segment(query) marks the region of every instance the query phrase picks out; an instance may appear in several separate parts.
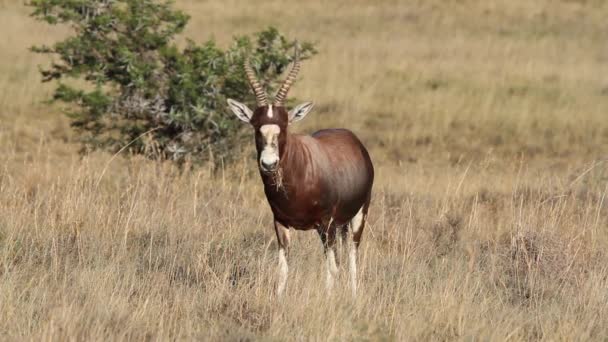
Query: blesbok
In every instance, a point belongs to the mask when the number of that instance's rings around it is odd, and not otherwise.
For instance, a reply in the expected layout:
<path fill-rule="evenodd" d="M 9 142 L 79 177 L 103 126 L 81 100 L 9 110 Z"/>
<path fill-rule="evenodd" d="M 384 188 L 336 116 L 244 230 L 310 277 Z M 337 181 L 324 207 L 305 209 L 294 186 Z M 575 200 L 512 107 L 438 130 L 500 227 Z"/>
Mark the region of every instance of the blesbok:
<path fill-rule="evenodd" d="M 265 194 L 274 216 L 274 225 L 279 247 L 279 266 L 280 274 L 277 291 L 280 296 L 286 287 L 288 273 L 289 229 L 304 230 L 316 229 L 321 238 L 326 256 L 327 268 L 327 288 L 331 291 L 334 276 L 338 273 L 336 246 L 336 238 L 347 238 L 349 247 L 349 268 L 351 288 L 355 296 L 357 283 L 356 268 L 357 251 L 360 244 L 370 202 L 374 173 L 372 162 L 368 152 L 361 142 L 351 131 L 344 129 L 324 129 L 310 135 L 290 134 L 287 126 L 304 118 L 313 108 L 313 102 L 307 102 L 297 106 L 288 112 L 283 104 L 301 66 L 296 53 L 293 66 L 276 95 L 273 103 L 269 104 L 266 94 L 247 60 L 244 66 L 248 80 L 256 96 L 257 107 L 253 112 L 244 104 L 228 99 L 229 107 L 240 120 L 250 123 L 254 129 L 260 174 L 264 185 Z"/>

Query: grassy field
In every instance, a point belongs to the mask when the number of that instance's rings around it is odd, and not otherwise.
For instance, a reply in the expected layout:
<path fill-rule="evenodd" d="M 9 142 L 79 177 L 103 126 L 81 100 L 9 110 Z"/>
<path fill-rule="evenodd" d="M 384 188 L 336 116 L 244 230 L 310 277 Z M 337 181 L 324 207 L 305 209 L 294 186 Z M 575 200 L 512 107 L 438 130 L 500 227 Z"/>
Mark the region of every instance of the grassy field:
<path fill-rule="evenodd" d="M 22 1 L 0 0 L 0 312 L 0 340 L 511 340 L 604 340 L 608 334 L 608 197 L 608 2 L 598 0 L 382 1 L 278 1 L 177 1 L 193 17 L 184 35 L 200 42 L 212 37 L 225 46 L 233 35 L 255 32 L 271 24 L 294 37 L 318 42 L 320 54 L 304 64 L 292 94 L 303 100 L 315 100 L 317 107 L 295 130 L 306 133 L 324 127 L 347 127 L 356 132 L 370 149 L 377 174 L 370 216 L 361 248 L 359 297 L 351 300 L 345 265 L 335 293 L 328 295 L 324 287 L 325 264 L 319 239 L 315 232 L 293 233 L 289 285 L 282 301 L 274 297 L 277 259 L 275 234 L 252 156 L 241 155 L 234 164 L 213 172 L 214 166 L 181 171 L 166 163 L 104 154 L 78 155 L 74 134 L 59 107 L 43 103 L 53 88 L 41 84 L 37 66 L 49 61 L 27 51 L 28 46 L 60 39 L 69 31 L 32 22 Z"/>

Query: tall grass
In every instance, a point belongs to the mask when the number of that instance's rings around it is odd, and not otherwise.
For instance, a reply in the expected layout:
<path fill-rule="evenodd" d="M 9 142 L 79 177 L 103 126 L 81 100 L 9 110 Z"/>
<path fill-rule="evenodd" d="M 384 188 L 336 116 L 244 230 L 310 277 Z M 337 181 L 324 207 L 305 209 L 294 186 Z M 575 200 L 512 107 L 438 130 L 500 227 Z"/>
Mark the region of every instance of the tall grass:
<path fill-rule="evenodd" d="M 0 234 L 0 334 L 2 340 L 98 340 L 241 339 L 502 340 L 601 340 L 608 335 L 607 307 L 608 257 L 608 194 L 606 65 L 607 53 L 603 39 L 608 8 L 604 2 L 545 1 L 431 2 L 306 1 L 204 2 L 182 0 L 177 4 L 194 16 L 186 36 L 202 40 L 214 35 L 223 44 L 233 35 L 256 30 L 271 23 L 297 37 L 319 41 L 321 54 L 303 66 L 302 77 L 293 89 L 298 98 L 315 100 L 318 109 L 294 130 L 305 131 L 332 126 L 351 127 L 370 148 L 378 174 L 360 257 L 360 289 L 358 299 L 351 299 L 344 264 L 335 293 L 325 292 L 323 250 L 315 232 L 296 232 L 294 236 L 287 293 L 281 301 L 275 297 L 277 254 L 271 219 L 251 155 L 242 155 L 235 164 L 180 170 L 167 163 L 96 153 L 81 157 L 60 107 L 41 102 L 51 88 L 40 84 L 36 64 L 44 62 L 25 48 L 67 34 L 64 28 L 47 28 L 31 21 L 21 3 L 0 0 L 0 14 L 6 39 L 0 40 Z"/>

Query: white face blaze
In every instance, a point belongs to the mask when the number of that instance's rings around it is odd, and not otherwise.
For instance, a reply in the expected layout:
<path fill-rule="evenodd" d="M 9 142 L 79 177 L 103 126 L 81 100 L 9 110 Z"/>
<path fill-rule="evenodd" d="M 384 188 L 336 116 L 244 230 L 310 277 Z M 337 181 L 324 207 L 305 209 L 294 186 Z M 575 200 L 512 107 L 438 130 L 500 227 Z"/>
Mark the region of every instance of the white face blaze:
<path fill-rule="evenodd" d="M 259 161 L 261 169 L 265 169 L 265 165 L 274 165 L 279 162 L 279 153 L 278 140 L 280 132 L 280 127 L 275 124 L 269 124 L 267 125 L 262 125 L 259 130 L 264 140 L 264 146 L 261 152 Z"/>
<path fill-rule="evenodd" d="M 269 105 L 268 108 L 267 114 L 268 118 L 272 118 L 273 116 L 273 110 L 272 105 Z"/>

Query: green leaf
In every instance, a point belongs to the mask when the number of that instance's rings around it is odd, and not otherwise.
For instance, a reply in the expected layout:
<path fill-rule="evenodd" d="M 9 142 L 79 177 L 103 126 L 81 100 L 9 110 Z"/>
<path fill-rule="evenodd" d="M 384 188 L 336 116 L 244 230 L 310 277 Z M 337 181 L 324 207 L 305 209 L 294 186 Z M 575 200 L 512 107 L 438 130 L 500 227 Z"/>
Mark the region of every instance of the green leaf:
<path fill-rule="evenodd" d="M 28 3 L 33 9 L 32 16 L 43 23 L 67 25 L 73 29 L 73 34 L 61 41 L 31 48 L 32 52 L 51 55 L 55 61 L 40 71 L 44 81 L 59 81 L 52 98 L 68 105 L 66 112 L 86 149 L 99 148 L 114 152 L 127 145 L 130 152 L 180 161 L 186 159 L 203 161 L 209 156 L 208 149 L 226 159 L 247 131 L 226 108 L 226 98 L 235 98 L 254 106 L 255 102 L 244 73 L 243 62 L 249 56 L 261 81 L 269 94 L 274 93 L 293 59 L 297 41 L 286 38 L 273 26 L 249 36 L 237 36 L 227 49 L 222 49 L 212 40 L 199 44 L 190 40 L 182 50 L 174 43 L 176 35 L 183 31 L 189 19 L 188 15 L 173 8 L 173 2 L 158 0 L 33 0 Z M 300 41 L 300 59 L 308 59 L 316 53 L 313 43 Z M 152 128 L 154 132 L 145 139 L 154 145 L 148 149 L 138 137 Z M 68 84 L 67 78 L 79 80 Z"/>

